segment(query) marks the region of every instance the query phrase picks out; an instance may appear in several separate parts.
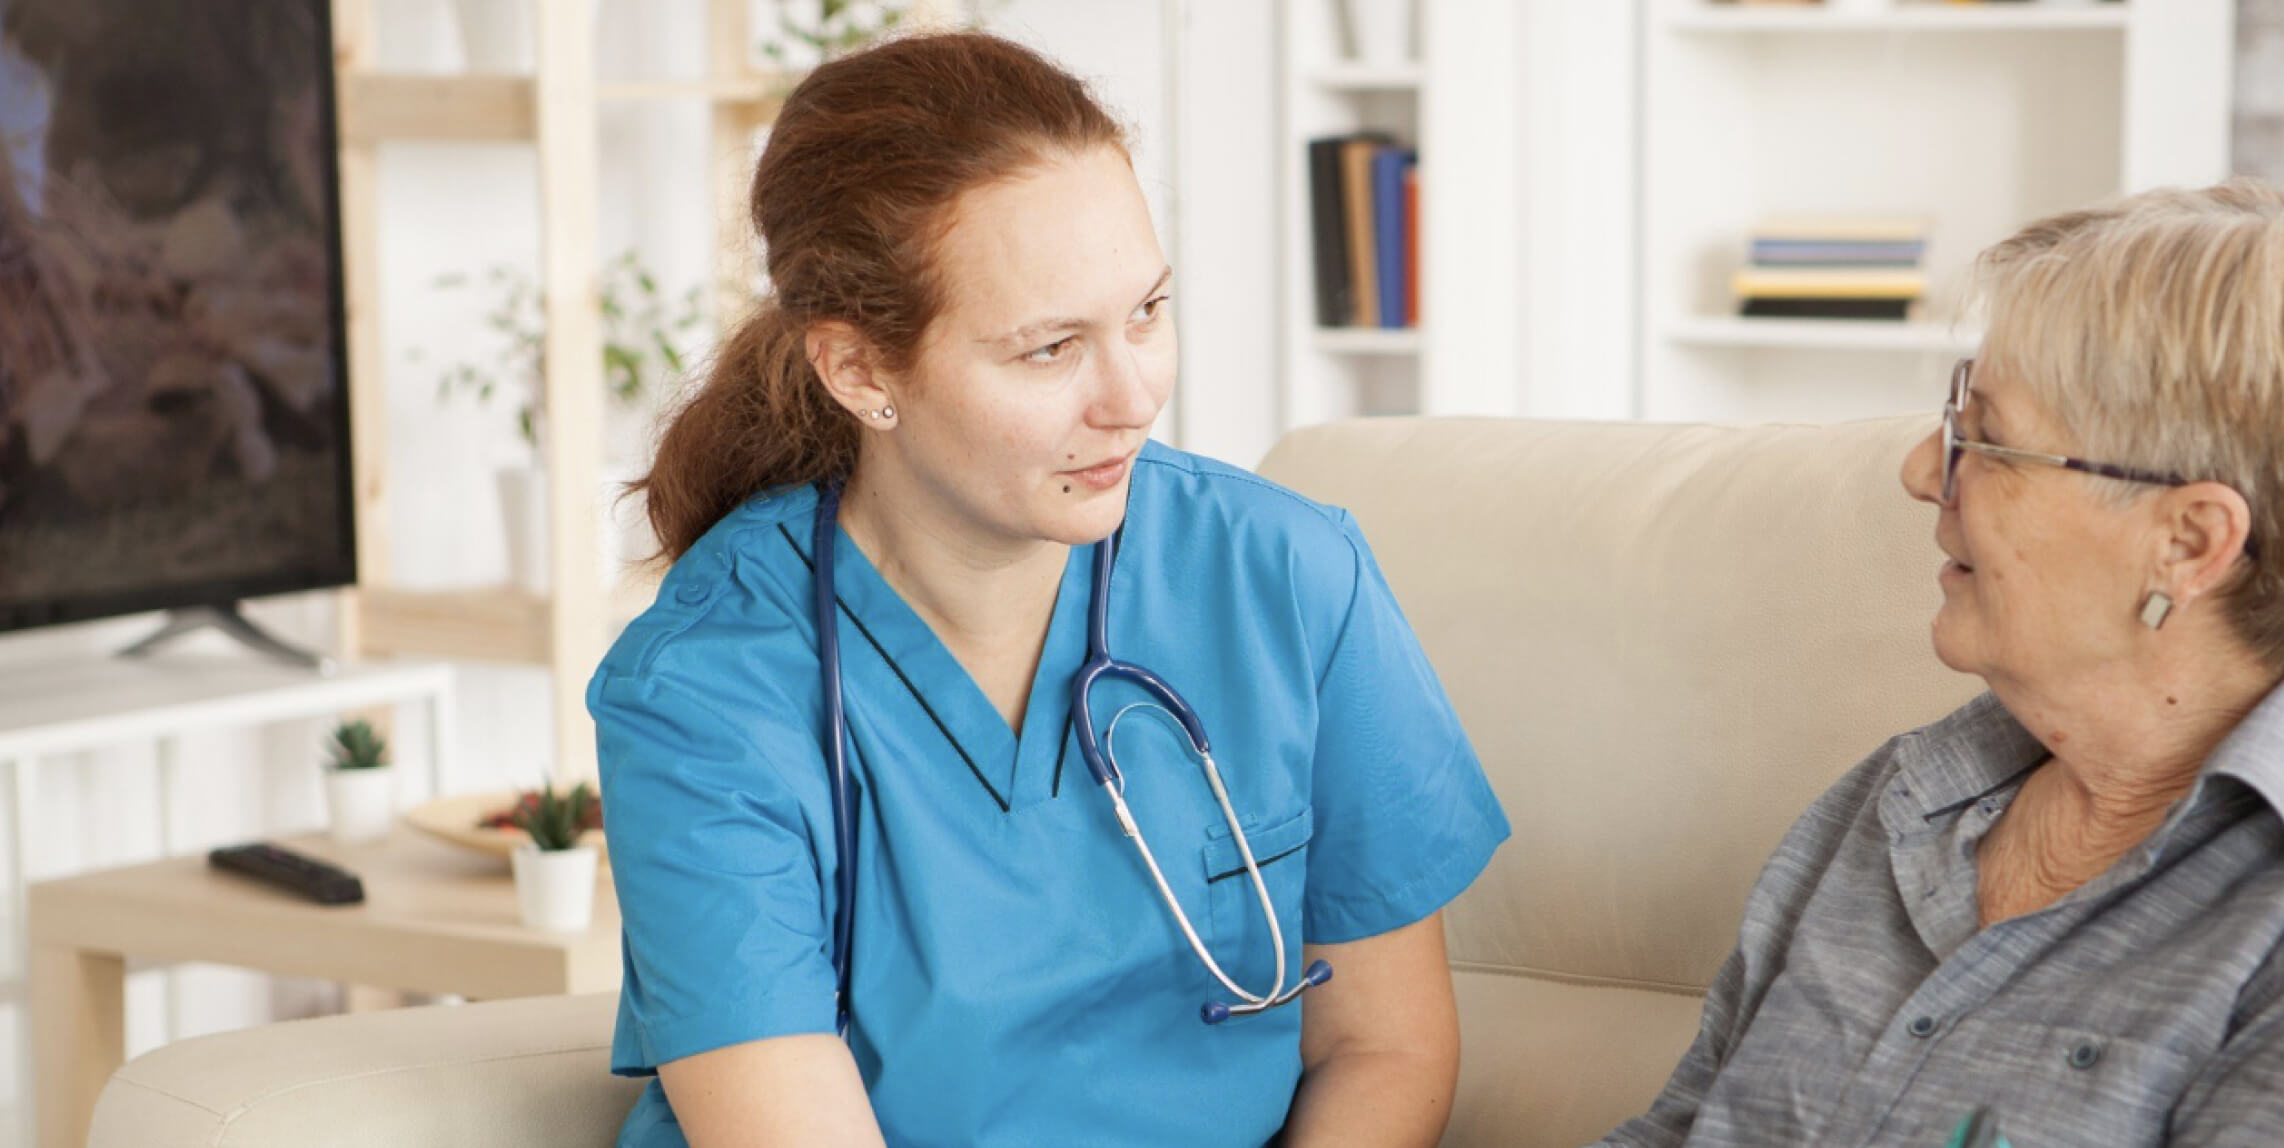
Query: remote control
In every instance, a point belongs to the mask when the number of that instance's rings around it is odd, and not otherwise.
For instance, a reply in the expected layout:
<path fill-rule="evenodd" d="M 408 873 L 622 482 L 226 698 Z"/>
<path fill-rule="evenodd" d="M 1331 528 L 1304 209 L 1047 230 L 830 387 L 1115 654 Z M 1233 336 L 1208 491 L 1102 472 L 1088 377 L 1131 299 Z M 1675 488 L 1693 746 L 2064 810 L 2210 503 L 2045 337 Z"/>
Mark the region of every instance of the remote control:
<path fill-rule="evenodd" d="M 213 867 L 240 873 L 279 887 L 300 897 L 327 905 L 360 903 L 365 899 L 361 881 L 355 874 L 324 861 L 265 842 L 215 848 L 209 853 L 209 862 Z"/>

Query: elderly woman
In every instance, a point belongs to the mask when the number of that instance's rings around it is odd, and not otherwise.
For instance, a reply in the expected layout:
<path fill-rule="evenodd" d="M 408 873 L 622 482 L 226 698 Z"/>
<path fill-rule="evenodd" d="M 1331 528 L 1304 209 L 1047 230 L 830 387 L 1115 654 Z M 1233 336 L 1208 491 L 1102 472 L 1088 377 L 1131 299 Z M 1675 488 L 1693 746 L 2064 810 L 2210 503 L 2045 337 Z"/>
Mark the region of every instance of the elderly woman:
<path fill-rule="evenodd" d="M 1931 627 L 1937 657 L 1988 682 L 1990 692 L 1944 719 L 1891 740 L 1826 793 L 1787 834 L 1749 898 L 1738 947 L 1711 987 L 1698 1037 L 1651 1110 L 1608 1135 L 1605 1146 L 1942 1146 L 1968 1113 L 1989 1108 L 2015 1146 L 2284 1144 L 2284 632 L 2284 241 L 2284 194 L 2246 181 L 2198 191 L 2163 191 L 2038 221 L 1982 256 L 1990 322 L 1980 356 L 1957 365 L 1940 427 L 1907 457 L 1901 479 L 1910 496 L 1935 506 L 1943 603 Z"/>

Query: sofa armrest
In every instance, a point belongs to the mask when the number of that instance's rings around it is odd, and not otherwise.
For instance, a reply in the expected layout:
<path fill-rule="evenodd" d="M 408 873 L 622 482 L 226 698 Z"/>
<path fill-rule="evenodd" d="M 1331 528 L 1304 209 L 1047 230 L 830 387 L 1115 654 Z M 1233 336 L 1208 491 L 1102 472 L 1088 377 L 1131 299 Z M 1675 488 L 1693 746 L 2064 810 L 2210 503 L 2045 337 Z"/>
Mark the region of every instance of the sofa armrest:
<path fill-rule="evenodd" d="M 112 1077 L 97 1102 L 89 1148 L 229 1148 L 453 1146 L 545 1144 L 562 1148 L 608 1148 L 644 1082 L 612 1077 L 607 1070 L 616 993 L 404 1009 L 289 1022 L 180 1041 L 133 1060 Z"/>

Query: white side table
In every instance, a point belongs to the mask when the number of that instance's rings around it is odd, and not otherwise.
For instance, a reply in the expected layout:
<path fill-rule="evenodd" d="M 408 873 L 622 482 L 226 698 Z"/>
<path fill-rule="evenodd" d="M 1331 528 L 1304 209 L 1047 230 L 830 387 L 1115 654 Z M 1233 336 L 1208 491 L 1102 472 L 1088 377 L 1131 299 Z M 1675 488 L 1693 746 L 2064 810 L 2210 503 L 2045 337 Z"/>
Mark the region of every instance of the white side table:
<path fill-rule="evenodd" d="M 24 666 L 0 672 L 0 765 L 12 787 L 8 816 L 13 864 L 12 888 L 6 891 L 14 914 L 14 948 L 24 954 L 29 864 L 39 853 L 39 758 L 155 740 L 157 752 L 162 853 L 177 853 L 174 807 L 177 739 L 195 732 L 325 716 L 365 708 L 419 704 L 426 707 L 431 793 L 443 793 L 453 716 L 453 670 L 436 662 L 349 663 L 327 674 L 244 657 L 183 655 L 134 660 L 99 658 Z M 30 1056 L 21 1054 L 19 1117 L 30 1096 Z"/>

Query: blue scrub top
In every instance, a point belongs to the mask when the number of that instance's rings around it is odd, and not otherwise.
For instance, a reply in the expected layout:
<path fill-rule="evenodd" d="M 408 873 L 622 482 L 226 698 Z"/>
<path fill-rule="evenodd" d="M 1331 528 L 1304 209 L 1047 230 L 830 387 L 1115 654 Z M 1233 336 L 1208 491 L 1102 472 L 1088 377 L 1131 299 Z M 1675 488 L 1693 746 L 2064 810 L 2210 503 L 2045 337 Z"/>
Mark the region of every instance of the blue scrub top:
<path fill-rule="evenodd" d="M 1075 746 L 1068 684 L 1084 659 L 1092 548 L 1072 548 L 1019 737 L 943 645 L 844 535 L 835 549 L 858 842 L 849 1042 L 888 1145 L 1262 1145 L 1282 1127 L 1300 1074 L 1300 1006 L 1204 1026 L 1200 1004 L 1229 997 L 1195 959 Z M 1510 829 L 1450 705 L 1352 519 L 1247 473 L 1152 443 L 1137 459 L 1108 611 L 1111 654 L 1160 673 L 1198 712 L 1283 924 L 1291 979 L 1301 966 L 1300 943 L 1339 943 L 1381 934 L 1433 914 L 1473 881 Z M 816 493 L 805 486 L 760 495 L 726 517 L 670 570 L 655 605 L 625 631 L 590 683 L 626 959 L 612 1070 L 642 1076 L 671 1060 L 762 1037 L 834 1031 L 835 858 L 808 551 Z M 1194 925 L 1238 984 L 1261 992 L 1275 970 L 1260 904 L 1206 781 L 1171 723 L 1139 710 L 1118 726 L 1116 748 L 1132 810 Z M 620 1145 L 686 1144 L 655 1080 L 623 1128 Z M 1102 728 L 1142 691 L 1119 681 L 1096 686 L 1094 720 Z"/>

